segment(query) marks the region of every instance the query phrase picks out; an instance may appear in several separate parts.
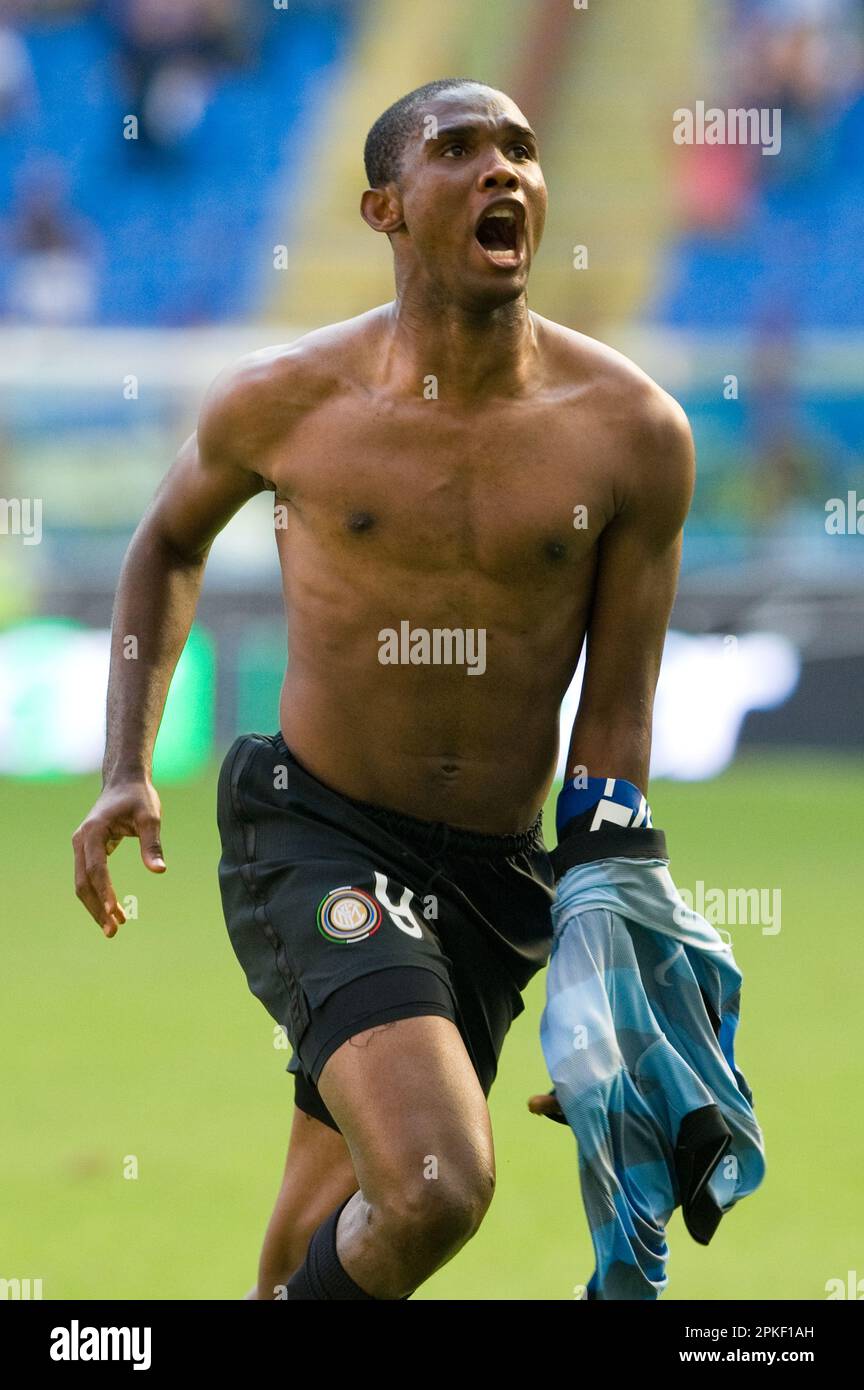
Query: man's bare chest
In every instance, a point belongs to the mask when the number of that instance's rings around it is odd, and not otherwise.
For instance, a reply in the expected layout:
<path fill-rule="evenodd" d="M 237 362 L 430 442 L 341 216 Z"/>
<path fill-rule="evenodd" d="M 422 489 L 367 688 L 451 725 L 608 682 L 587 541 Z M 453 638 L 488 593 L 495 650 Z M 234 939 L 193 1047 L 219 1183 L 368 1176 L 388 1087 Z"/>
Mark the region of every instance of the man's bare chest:
<path fill-rule="evenodd" d="M 518 573 L 540 569 L 563 570 L 583 563 L 593 554 L 599 534 L 614 513 L 614 474 L 606 439 L 594 428 L 575 429 L 550 410 L 507 408 L 469 420 L 455 419 L 426 401 L 398 408 L 324 409 L 303 424 L 268 459 L 268 475 L 286 515 L 286 530 L 293 528 L 332 552 L 376 554 L 381 561 L 430 570 L 466 567 L 511 581 Z"/>

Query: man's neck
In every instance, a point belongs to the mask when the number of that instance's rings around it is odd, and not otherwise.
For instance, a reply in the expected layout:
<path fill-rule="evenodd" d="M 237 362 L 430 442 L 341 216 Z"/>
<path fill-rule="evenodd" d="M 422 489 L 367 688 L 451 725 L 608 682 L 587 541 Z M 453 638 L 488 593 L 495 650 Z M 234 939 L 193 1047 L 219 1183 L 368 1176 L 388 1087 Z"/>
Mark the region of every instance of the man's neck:
<path fill-rule="evenodd" d="M 524 295 L 494 310 L 472 312 L 451 304 L 432 304 L 409 294 L 399 294 L 390 307 L 390 333 L 383 366 L 389 380 L 415 393 L 418 384 L 434 378 L 437 398 L 465 404 L 500 395 L 517 395 L 526 387 L 535 368 L 537 356 L 536 329 Z"/>

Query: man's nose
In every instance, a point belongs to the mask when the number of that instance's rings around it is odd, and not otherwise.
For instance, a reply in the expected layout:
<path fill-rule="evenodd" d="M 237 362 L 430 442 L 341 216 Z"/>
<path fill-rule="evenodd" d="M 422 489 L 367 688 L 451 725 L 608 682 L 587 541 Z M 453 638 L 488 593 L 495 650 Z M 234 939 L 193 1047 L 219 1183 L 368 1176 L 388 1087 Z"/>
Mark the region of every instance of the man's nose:
<path fill-rule="evenodd" d="M 513 191 L 520 187 L 520 180 L 514 167 L 498 155 L 489 167 L 479 177 L 479 187 L 481 191 L 496 188 L 504 188 Z"/>

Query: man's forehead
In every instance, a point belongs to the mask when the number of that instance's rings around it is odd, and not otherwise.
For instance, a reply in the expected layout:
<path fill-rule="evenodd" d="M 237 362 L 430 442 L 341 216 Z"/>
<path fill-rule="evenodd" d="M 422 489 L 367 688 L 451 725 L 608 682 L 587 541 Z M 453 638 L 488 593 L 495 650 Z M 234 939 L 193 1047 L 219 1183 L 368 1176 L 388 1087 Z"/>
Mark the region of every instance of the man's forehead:
<path fill-rule="evenodd" d="M 529 128 L 529 123 L 514 101 L 504 93 L 491 88 L 466 86 L 440 93 L 429 101 L 426 114 L 434 115 L 439 125 L 448 124 L 501 126 L 510 123 Z"/>

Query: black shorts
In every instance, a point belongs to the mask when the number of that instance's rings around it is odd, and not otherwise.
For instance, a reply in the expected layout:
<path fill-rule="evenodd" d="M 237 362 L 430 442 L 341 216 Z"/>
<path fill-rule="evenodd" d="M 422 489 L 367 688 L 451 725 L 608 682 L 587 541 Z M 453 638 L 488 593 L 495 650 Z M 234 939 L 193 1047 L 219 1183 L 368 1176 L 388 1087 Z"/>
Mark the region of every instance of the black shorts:
<path fill-rule="evenodd" d="M 239 736 L 226 755 L 219 777 L 217 813 L 223 850 L 218 875 L 230 940 L 252 991 L 286 1032 L 295 1054 L 287 1070 L 295 1072 L 295 1103 L 338 1130 L 316 1087 L 327 1058 L 352 1035 L 386 1021 L 431 1014 L 449 1018 L 457 1025 L 485 1095 L 490 1092 L 505 1034 L 524 1007 L 520 992 L 548 959 L 552 938 L 550 910 L 555 878 L 542 835 L 541 817 L 525 832 L 505 836 L 487 835 L 426 821 L 350 798 L 326 786 L 300 766 L 280 734 Z"/>

